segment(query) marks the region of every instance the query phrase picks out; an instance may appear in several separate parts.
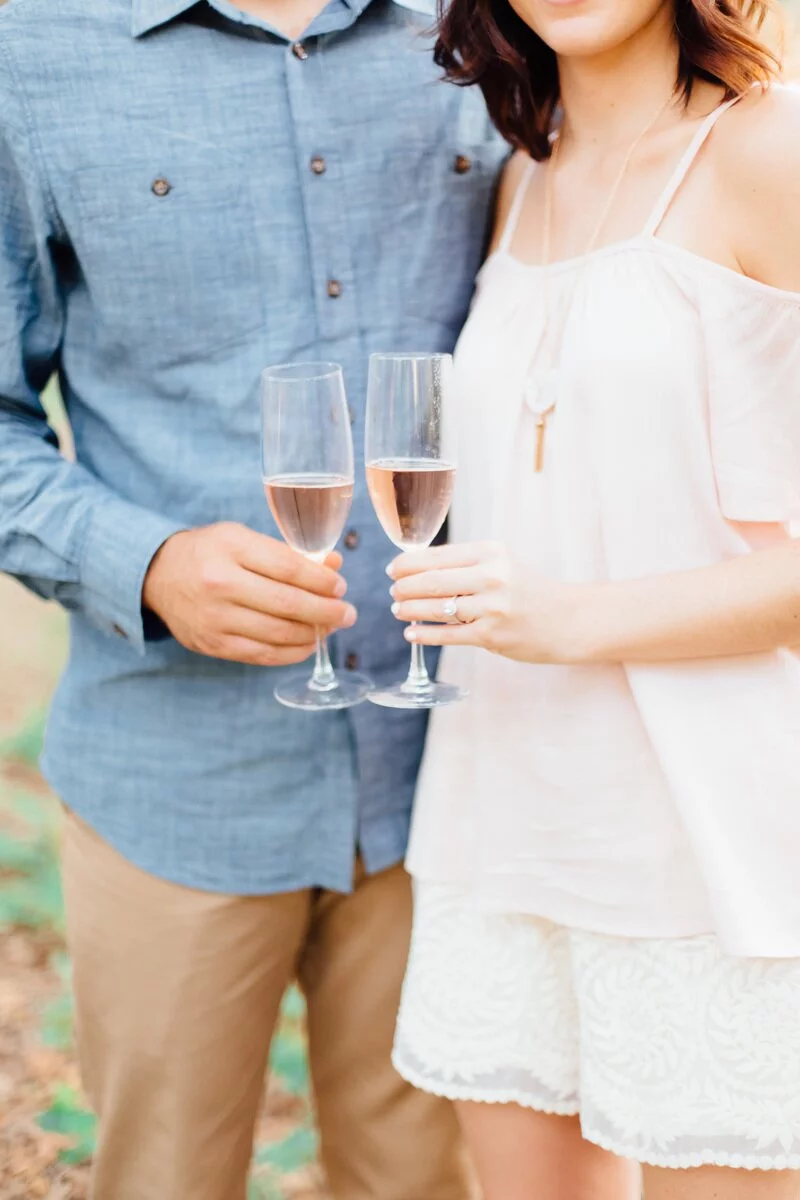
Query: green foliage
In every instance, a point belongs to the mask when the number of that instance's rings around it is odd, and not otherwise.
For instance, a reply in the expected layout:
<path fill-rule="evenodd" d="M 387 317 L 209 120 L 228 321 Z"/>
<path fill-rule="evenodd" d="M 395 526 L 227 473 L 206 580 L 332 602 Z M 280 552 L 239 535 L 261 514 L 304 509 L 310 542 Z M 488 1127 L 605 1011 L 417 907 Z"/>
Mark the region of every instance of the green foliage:
<path fill-rule="evenodd" d="M 295 1130 L 281 1142 L 262 1147 L 257 1152 L 255 1161 L 259 1164 L 267 1164 L 283 1174 L 291 1174 L 309 1165 L 315 1161 L 317 1150 L 317 1137 L 311 1126 L 304 1126 Z"/>
<path fill-rule="evenodd" d="M 0 744 L 0 757 L 13 761 L 17 761 L 29 766 L 35 766 L 38 762 L 42 749 L 46 719 L 46 710 L 38 708 L 30 713 L 19 730 L 4 742 Z"/>
<path fill-rule="evenodd" d="M 73 1030 L 74 1008 L 71 993 L 65 992 L 47 1005 L 42 1015 L 41 1036 L 45 1045 L 57 1050 L 65 1052 L 71 1049 L 73 1044 Z"/>
<path fill-rule="evenodd" d="M 274 1041 L 271 1053 L 270 1068 L 272 1074 L 291 1095 L 308 1098 L 309 1092 L 309 1081 L 304 1028 L 305 1008 L 302 997 L 296 988 L 292 987 L 288 990 L 283 1003 L 278 1035 Z"/>
<path fill-rule="evenodd" d="M 19 793 L 5 799 L 4 806 L 21 824 L 25 832 L 18 837 L 0 830 L 0 876 L 5 876 L 0 887 L 0 927 L 53 928 L 61 933 L 63 908 L 60 872 L 58 862 L 58 839 L 53 820 L 52 806 L 35 796 Z M 0 792 L 0 803 L 5 798 Z"/>
<path fill-rule="evenodd" d="M 54 1088 L 53 1097 L 49 1109 L 39 1117 L 38 1122 L 43 1130 L 60 1134 L 71 1139 L 73 1144 L 61 1152 L 60 1157 L 65 1163 L 78 1164 L 88 1161 L 94 1152 L 96 1129 L 96 1118 L 83 1107 L 79 1096 L 73 1088 L 61 1084 Z"/>
<path fill-rule="evenodd" d="M 305 1004 L 298 989 L 292 986 L 284 997 L 278 1031 L 272 1047 L 269 1071 L 285 1092 L 305 1100 L 304 1122 L 281 1141 L 262 1146 L 256 1151 L 253 1175 L 247 1200 L 284 1200 L 279 1183 L 280 1178 L 294 1173 L 314 1163 L 317 1157 L 318 1142 L 312 1119 L 305 1033 Z"/>

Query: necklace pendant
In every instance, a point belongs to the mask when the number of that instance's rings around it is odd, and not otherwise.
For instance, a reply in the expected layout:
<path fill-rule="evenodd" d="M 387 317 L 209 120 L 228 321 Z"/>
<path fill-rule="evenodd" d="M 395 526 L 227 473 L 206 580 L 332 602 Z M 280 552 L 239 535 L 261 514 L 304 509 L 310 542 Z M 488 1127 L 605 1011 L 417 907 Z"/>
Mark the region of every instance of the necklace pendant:
<path fill-rule="evenodd" d="M 543 466 L 545 433 L 548 419 L 556 407 L 558 399 L 558 387 L 559 373 L 557 368 L 551 368 L 529 378 L 525 387 L 525 403 L 535 418 L 535 442 L 533 468 L 536 473 L 542 472 Z"/>
<path fill-rule="evenodd" d="M 537 417 L 549 415 L 555 408 L 558 400 L 559 382 L 560 371 L 556 368 L 552 368 L 529 375 L 524 391 L 525 402 L 530 411 Z"/>

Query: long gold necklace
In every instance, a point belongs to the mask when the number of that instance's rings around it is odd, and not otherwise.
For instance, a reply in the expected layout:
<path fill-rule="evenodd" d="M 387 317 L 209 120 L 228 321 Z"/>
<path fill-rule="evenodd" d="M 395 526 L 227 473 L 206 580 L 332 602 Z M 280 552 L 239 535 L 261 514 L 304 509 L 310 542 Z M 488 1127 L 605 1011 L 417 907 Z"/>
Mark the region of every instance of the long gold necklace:
<path fill-rule="evenodd" d="M 543 466 L 545 434 L 548 420 L 556 408 L 559 396 L 559 381 L 566 320 L 583 272 L 578 272 L 566 302 L 561 342 L 558 355 L 549 354 L 549 367 L 528 376 L 525 388 L 526 404 L 535 417 L 534 471 L 540 472 Z M 578 257 L 583 260 L 583 267 L 597 245 L 634 155 L 642 141 L 652 130 L 673 100 L 672 92 L 654 114 L 629 147 L 585 248 Z M 554 175 L 562 138 L 557 135 L 546 169 L 542 245 L 542 264 L 546 268 L 550 265 L 552 235 Z M 549 272 L 545 269 L 543 277 L 546 283 Z M 549 347 L 549 340 L 544 344 Z"/>

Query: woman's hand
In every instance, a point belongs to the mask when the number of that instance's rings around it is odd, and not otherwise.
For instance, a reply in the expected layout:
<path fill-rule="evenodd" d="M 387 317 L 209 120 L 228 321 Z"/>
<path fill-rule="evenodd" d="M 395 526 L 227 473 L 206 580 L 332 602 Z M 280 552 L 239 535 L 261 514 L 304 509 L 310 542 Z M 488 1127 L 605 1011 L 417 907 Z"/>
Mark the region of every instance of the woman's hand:
<path fill-rule="evenodd" d="M 401 555 L 387 568 L 392 578 L 393 613 L 399 620 L 437 623 L 406 629 L 406 639 L 428 645 L 474 645 L 519 661 L 542 663 L 561 663 L 579 661 L 578 617 L 587 605 L 589 586 L 559 583 L 543 579 L 514 561 L 503 546 L 492 542 L 443 546 Z M 457 597 L 458 620 L 447 612 L 446 603 Z"/>
<path fill-rule="evenodd" d="M 433 645 L 477 645 L 510 658 L 528 662 L 580 664 L 619 663 L 660 663 L 768 652 L 781 647 L 800 647 L 800 539 L 707 566 L 632 580 L 569 584 L 544 579 L 513 561 L 502 546 L 491 544 L 450 545 L 400 556 L 388 569 L 394 580 L 395 615 L 402 621 L 455 622 L 407 629 L 407 639 Z M 459 624 L 442 606 L 457 597 Z"/>

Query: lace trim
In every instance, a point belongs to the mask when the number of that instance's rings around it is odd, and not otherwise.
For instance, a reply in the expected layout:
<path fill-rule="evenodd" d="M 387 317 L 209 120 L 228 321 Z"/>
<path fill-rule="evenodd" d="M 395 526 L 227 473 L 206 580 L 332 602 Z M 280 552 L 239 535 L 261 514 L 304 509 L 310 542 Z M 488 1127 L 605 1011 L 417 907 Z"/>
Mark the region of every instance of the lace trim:
<path fill-rule="evenodd" d="M 689 1169 L 705 1166 L 764 1171 L 800 1170 L 800 1155 L 742 1155 L 710 1150 L 691 1153 L 662 1154 L 642 1150 L 620 1142 L 582 1124 L 582 1135 L 586 1140 L 615 1155 L 653 1167 L 669 1169 Z M 579 1106 L 571 1102 L 554 1102 L 541 1100 L 519 1089 L 478 1090 L 462 1084 L 434 1081 L 409 1066 L 396 1051 L 392 1057 L 393 1065 L 400 1075 L 413 1086 L 428 1093 L 453 1101 L 466 1101 L 489 1104 L 515 1103 L 525 1108 L 550 1115 L 579 1116 Z"/>
<path fill-rule="evenodd" d="M 435 1081 L 412 1068 L 405 1061 L 396 1050 L 391 1057 L 394 1068 L 404 1079 L 418 1089 L 452 1101 L 469 1101 L 491 1104 L 501 1104 L 516 1103 L 521 1106 L 550 1115 L 575 1116 L 579 1115 L 579 1107 L 577 1102 L 533 1099 L 530 1093 L 517 1089 L 509 1089 L 477 1090 L 467 1085 L 448 1082 Z"/>
<path fill-rule="evenodd" d="M 686 1169 L 708 1166 L 767 1171 L 800 1170 L 800 1154 L 777 1155 L 729 1154 L 719 1151 L 707 1150 L 691 1153 L 660 1154 L 650 1151 L 644 1151 L 627 1146 L 594 1130 L 582 1126 L 582 1132 L 585 1139 L 620 1157 L 632 1159 L 649 1166 L 671 1169 Z"/>

